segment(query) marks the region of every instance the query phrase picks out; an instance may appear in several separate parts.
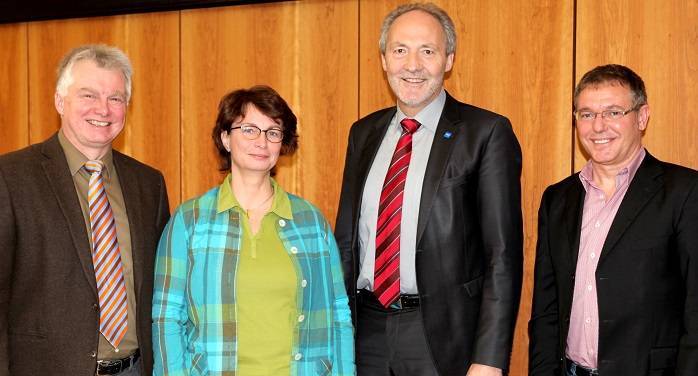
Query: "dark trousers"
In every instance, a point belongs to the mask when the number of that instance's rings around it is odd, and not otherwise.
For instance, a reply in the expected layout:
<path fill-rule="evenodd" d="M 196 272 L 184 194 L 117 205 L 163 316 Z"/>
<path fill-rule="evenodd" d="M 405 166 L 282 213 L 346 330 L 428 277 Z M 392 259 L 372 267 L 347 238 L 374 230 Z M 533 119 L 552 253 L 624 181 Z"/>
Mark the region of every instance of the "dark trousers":
<path fill-rule="evenodd" d="M 386 309 L 373 302 L 367 302 L 365 300 L 358 303 L 357 317 L 356 356 L 357 375 L 362 376 L 439 376 L 435 368 L 426 339 L 420 311 L 416 308 L 398 310 Z"/>

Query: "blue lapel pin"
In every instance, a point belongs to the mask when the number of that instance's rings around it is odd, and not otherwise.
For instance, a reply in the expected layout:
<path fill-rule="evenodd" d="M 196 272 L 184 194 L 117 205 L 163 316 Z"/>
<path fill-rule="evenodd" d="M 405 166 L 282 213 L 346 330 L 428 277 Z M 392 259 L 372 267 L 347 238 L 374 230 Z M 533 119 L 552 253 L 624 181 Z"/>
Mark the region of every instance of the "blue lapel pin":
<path fill-rule="evenodd" d="M 454 134 L 450 131 L 445 131 L 443 134 L 443 138 L 446 139 L 450 139 L 453 135 Z"/>

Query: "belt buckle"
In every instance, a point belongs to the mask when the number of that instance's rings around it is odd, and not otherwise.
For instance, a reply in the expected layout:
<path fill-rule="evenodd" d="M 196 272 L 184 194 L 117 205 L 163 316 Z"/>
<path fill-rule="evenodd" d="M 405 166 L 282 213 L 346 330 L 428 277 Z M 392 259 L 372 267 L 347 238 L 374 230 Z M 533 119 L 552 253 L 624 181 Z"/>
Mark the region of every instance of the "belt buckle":
<path fill-rule="evenodd" d="M 111 360 L 107 361 L 103 360 L 97 360 L 97 370 L 96 375 L 111 375 L 116 374 L 121 372 L 125 369 L 124 364 L 124 359 L 119 359 L 115 360 Z M 107 372 L 103 374 L 101 371 Z M 100 366 L 102 368 L 100 371 Z"/>

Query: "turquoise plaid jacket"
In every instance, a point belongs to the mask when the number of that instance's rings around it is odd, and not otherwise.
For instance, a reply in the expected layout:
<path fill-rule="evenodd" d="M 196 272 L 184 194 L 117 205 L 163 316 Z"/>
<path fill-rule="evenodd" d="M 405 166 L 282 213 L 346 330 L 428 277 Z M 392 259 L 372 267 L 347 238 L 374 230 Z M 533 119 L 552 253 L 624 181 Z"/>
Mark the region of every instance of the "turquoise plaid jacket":
<path fill-rule="evenodd" d="M 236 271 L 241 243 L 241 228 L 239 212 L 231 209 L 217 214 L 219 186 L 199 197 L 183 203 L 175 212 L 162 235 L 157 252 L 152 313 L 153 326 L 154 375 L 234 375 L 236 370 L 237 352 L 236 329 Z M 289 194 L 293 216 L 291 220 L 278 219 L 277 230 L 297 272 L 298 314 L 305 318 L 297 324 L 290 360 L 291 375 L 355 375 L 353 331 L 337 246 L 329 225 L 317 208 L 302 198 Z"/>

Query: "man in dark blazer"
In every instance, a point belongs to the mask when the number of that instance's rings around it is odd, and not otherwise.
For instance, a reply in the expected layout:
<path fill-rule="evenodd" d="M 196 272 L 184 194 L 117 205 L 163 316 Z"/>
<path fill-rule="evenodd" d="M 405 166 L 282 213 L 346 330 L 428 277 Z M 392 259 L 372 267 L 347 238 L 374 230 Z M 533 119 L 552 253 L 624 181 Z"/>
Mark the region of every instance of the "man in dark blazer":
<path fill-rule="evenodd" d="M 503 116 L 459 102 L 443 90 L 443 75 L 452 68 L 456 42 L 454 25 L 446 12 L 432 4 L 406 4 L 392 11 L 384 21 L 380 43 L 383 66 L 398 106 L 377 111 L 356 122 L 350 132 L 335 236 L 342 253 L 346 283 L 355 319 L 358 375 L 499 375 L 508 368 L 514 327 L 519 302 L 522 272 L 522 223 L 520 205 L 521 151 L 509 121 Z M 391 174 L 405 149 L 410 152 L 404 179 Z M 398 198 L 386 207 L 379 204 L 383 195 Z M 387 218 L 390 235 L 386 236 L 380 218 Z M 381 245 L 386 237 L 392 240 L 389 248 Z M 383 188 L 398 180 L 397 189 Z"/>
<path fill-rule="evenodd" d="M 118 49 L 101 45 L 87 45 L 72 50 L 60 64 L 54 103 L 62 121 L 59 132 L 43 142 L 0 157 L 0 375 L 23 376 L 51 375 L 84 376 L 99 374 L 132 375 L 148 375 L 152 374 L 151 315 L 154 254 L 160 234 L 170 214 L 164 178 L 158 171 L 112 149 L 111 142 L 122 131 L 131 90 L 131 67 L 128 58 Z M 93 263 L 92 245 L 103 241 L 93 241 L 87 189 L 92 175 L 83 165 L 88 159 L 104 166 L 101 175 L 114 221 L 106 233 L 116 233 L 119 257 L 108 274 L 119 272 L 120 280 L 116 285 L 126 287 L 125 321 L 114 319 L 122 335 L 107 338 L 100 331 L 100 312 L 111 308 L 101 306 Z M 123 300 L 113 304 L 119 307 Z"/>
<path fill-rule="evenodd" d="M 540 208 L 532 313 L 530 324 L 530 375 L 698 375 L 698 173 L 693 170 L 657 160 L 642 147 L 642 138 L 648 123 L 650 111 L 643 80 L 626 66 L 606 65 L 597 67 L 585 74 L 576 88 L 574 98 L 577 136 L 590 159 L 580 172 L 550 187 L 545 191 Z"/>

